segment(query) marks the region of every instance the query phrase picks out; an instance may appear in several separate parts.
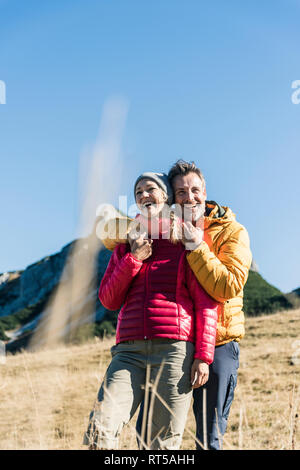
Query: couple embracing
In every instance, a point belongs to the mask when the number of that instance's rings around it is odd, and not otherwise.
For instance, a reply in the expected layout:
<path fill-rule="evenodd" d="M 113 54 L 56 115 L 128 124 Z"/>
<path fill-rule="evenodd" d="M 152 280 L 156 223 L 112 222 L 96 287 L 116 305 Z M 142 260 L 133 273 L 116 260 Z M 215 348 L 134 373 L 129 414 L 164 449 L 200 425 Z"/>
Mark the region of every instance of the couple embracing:
<path fill-rule="evenodd" d="M 111 349 L 112 359 L 97 397 L 97 405 L 91 414 L 84 442 L 92 449 L 118 449 L 118 437 L 123 427 L 140 408 L 136 428 L 139 447 L 146 449 L 179 449 L 192 397 L 196 428 L 196 449 L 202 449 L 206 432 L 208 449 L 220 449 L 236 384 L 239 361 L 239 342 L 244 335 L 243 292 L 251 262 L 249 239 L 246 229 L 236 221 L 231 210 L 207 199 L 205 181 L 200 169 L 194 164 L 180 160 L 170 168 L 168 175 L 150 172 L 140 175 L 135 182 L 134 195 L 140 213 L 134 221 L 128 219 L 124 233 L 108 237 L 102 242 L 113 252 L 99 289 L 99 299 L 105 307 L 111 310 L 119 310 L 115 347 Z M 206 416 L 203 416 L 203 393 L 206 389 Z"/>

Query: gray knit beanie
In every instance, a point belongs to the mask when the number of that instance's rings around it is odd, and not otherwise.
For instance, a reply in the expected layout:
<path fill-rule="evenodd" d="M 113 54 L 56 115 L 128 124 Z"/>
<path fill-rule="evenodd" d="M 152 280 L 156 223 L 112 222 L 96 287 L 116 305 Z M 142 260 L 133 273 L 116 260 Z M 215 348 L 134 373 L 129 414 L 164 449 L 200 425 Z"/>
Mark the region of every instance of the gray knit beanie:
<path fill-rule="evenodd" d="M 150 172 L 146 172 L 142 174 L 137 178 L 137 179 L 134 186 L 134 197 L 135 195 L 135 190 L 137 185 L 140 180 L 145 179 L 150 179 L 156 182 L 159 186 L 165 193 L 167 197 L 167 203 L 172 206 L 173 200 L 173 191 L 171 186 L 167 175 L 163 173 Z"/>

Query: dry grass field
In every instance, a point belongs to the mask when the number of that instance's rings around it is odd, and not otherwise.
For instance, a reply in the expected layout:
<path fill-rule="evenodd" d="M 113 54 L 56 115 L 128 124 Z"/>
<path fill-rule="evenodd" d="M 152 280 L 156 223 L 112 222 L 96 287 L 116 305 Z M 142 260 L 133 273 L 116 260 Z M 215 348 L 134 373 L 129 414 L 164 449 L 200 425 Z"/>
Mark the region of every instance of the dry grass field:
<path fill-rule="evenodd" d="M 102 341 L 97 340 L 78 346 L 69 346 L 33 353 L 25 352 L 7 356 L 5 364 L 0 364 L 0 449 L 86 449 L 82 444 L 82 437 L 87 425 L 89 412 L 93 405 L 102 378 L 110 359 L 109 349 L 113 343 L 114 339 L 106 339 Z M 241 344 L 240 368 L 238 382 L 224 443 L 224 449 L 260 449 L 264 450 L 285 449 L 300 449 L 300 427 L 297 423 L 300 399 L 300 309 L 271 315 L 247 319 L 246 335 Z M 136 449 L 134 419 L 123 431 L 120 443 L 121 449 Z M 191 409 L 181 449 L 194 449 L 193 435 L 194 429 L 194 420 Z M 294 364 L 290 363 L 294 355 Z"/>

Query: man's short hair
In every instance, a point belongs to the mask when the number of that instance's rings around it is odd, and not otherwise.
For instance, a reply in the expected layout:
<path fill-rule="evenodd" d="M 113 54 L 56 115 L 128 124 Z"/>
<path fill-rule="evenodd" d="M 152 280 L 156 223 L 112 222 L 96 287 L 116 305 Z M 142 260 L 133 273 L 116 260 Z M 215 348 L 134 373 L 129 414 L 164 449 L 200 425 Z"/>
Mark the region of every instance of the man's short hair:
<path fill-rule="evenodd" d="M 194 162 L 187 162 L 181 159 L 180 159 L 173 165 L 169 171 L 168 176 L 171 186 L 173 183 L 173 181 L 176 176 L 181 175 L 179 176 L 184 176 L 192 172 L 197 174 L 205 187 L 205 180 L 203 175 L 200 169 L 196 166 Z"/>

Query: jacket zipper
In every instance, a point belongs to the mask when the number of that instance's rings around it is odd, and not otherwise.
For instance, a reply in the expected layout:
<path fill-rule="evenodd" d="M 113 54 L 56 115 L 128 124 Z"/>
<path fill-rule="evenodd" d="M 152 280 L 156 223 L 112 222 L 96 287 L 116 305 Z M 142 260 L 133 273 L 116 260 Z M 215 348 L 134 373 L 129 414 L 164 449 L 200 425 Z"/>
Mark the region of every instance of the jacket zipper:
<path fill-rule="evenodd" d="M 145 290 L 144 307 L 144 340 L 148 339 L 147 338 L 146 331 L 146 308 L 148 297 L 148 273 L 150 265 L 150 263 L 148 263 L 146 267 L 145 274 Z"/>

